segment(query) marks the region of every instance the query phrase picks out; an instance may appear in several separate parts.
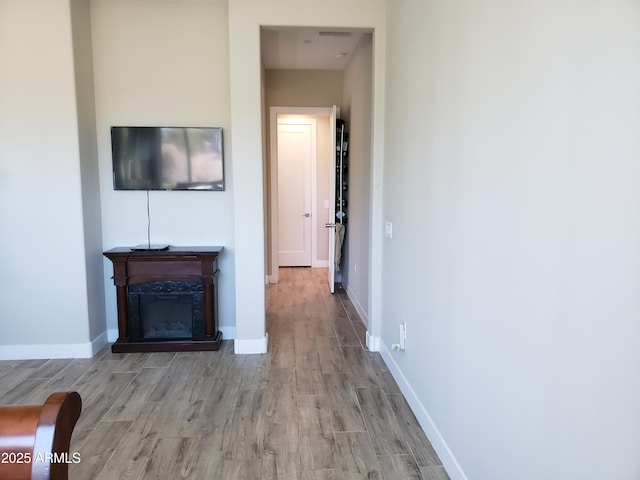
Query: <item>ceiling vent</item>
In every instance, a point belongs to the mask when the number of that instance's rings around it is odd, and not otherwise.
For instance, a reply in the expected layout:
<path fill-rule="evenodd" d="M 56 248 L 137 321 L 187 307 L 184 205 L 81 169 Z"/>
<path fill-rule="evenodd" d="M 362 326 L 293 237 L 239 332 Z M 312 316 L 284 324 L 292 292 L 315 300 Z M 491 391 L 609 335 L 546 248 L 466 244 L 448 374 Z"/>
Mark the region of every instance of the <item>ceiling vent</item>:
<path fill-rule="evenodd" d="M 353 33 L 349 31 L 319 31 L 318 34 L 319 37 L 324 37 L 343 38 L 347 38 L 352 37 Z"/>

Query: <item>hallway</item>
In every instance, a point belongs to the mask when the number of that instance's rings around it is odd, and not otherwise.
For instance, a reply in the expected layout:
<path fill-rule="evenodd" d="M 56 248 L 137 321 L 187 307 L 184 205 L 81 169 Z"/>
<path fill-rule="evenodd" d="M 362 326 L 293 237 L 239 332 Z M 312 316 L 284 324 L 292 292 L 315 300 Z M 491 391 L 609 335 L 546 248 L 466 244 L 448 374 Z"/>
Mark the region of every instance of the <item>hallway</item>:
<path fill-rule="evenodd" d="M 314 476 L 307 478 L 366 478 L 443 480 L 448 478 L 429 442 L 423 433 L 379 354 L 365 349 L 365 328 L 343 289 L 338 287 L 334 296 L 328 292 L 327 269 L 293 268 L 280 268 L 280 283 L 267 287 L 267 326 L 269 337 L 272 377 L 283 378 L 277 403 L 283 415 L 297 408 L 299 413 L 297 433 L 292 427 L 292 445 L 298 443 L 302 447 L 298 453 L 302 474 L 308 469 L 314 470 Z M 304 478 L 295 475 L 283 478 Z"/>

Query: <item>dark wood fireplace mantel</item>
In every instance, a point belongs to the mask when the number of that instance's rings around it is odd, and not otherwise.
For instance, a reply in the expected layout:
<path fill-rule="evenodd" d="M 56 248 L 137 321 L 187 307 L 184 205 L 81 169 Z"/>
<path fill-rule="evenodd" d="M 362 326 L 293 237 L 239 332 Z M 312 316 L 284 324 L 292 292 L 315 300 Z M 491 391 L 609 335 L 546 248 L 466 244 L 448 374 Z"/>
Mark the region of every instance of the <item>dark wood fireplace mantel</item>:
<path fill-rule="evenodd" d="M 217 286 L 218 258 L 224 247 L 214 246 L 193 246 L 191 247 L 171 247 L 166 250 L 153 251 L 145 250 L 133 250 L 129 247 L 118 247 L 102 253 L 113 262 L 114 273 L 113 278 L 116 288 L 119 338 L 112 346 L 113 353 L 165 351 L 182 351 L 219 350 L 222 336 L 218 329 Z M 151 340 L 142 340 L 131 337 L 132 329 L 132 317 L 130 310 L 130 297 L 129 286 L 146 283 L 152 284 L 159 282 L 181 282 L 200 283 L 202 287 L 202 316 L 204 336 L 199 338 L 173 340 L 169 339 Z"/>

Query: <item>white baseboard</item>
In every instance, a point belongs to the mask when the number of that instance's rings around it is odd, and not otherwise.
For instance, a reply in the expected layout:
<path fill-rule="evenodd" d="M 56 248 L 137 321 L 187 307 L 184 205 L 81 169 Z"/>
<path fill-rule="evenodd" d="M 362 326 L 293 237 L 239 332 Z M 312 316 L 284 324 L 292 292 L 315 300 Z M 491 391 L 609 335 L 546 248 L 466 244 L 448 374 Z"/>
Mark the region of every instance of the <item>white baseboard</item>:
<path fill-rule="evenodd" d="M 265 337 L 260 339 L 234 339 L 234 354 L 262 354 L 267 353 L 268 345 L 268 334 L 265 334 Z"/>
<path fill-rule="evenodd" d="M 108 331 L 105 330 L 97 337 L 91 342 L 92 350 L 92 356 L 93 356 L 105 347 L 109 342 L 108 338 L 109 334 Z"/>
<path fill-rule="evenodd" d="M 381 341 L 380 337 L 376 337 L 371 335 L 369 331 L 367 331 L 366 334 L 366 345 L 368 350 L 372 352 L 376 352 L 380 351 L 380 347 Z"/>
<path fill-rule="evenodd" d="M 314 268 L 327 268 L 329 267 L 329 263 L 328 260 L 313 260 L 312 263 L 311 267 Z"/>
<path fill-rule="evenodd" d="M 360 303 L 358 298 L 352 290 L 348 284 L 346 291 L 347 295 L 357 312 L 364 324 L 368 327 L 369 325 L 368 316 L 365 310 Z"/>
<path fill-rule="evenodd" d="M 468 480 L 468 478 L 462 469 L 425 407 L 422 403 L 395 361 L 393 354 L 382 344 L 380 350 L 381 355 L 392 374 L 411 409 L 415 416 L 431 443 L 443 464 L 451 480 Z"/>
<path fill-rule="evenodd" d="M 71 344 L 43 344 L 21 345 L 0 345 L 0 360 L 17 360 L 40 359 L 79 358 L 91 358 L 108 343 L 108 336 L 107 331 L 103 331 L 100 335 L 90 342 Z"/>
<path fill-rule="evenodd" d="M 365 310 L 362 306 L 357 297 L 349 285 L 347 285 L 346 292 L 348 297 L 362 321 L 367 328 L 369 327 L 369 323 L 368 316 Z M 367 330 L 366 335 L 366 345 L 369 351 L 376 352 L 380 350 L 380 337 L 376 337 L 371 335 L 369 330 Z"/>

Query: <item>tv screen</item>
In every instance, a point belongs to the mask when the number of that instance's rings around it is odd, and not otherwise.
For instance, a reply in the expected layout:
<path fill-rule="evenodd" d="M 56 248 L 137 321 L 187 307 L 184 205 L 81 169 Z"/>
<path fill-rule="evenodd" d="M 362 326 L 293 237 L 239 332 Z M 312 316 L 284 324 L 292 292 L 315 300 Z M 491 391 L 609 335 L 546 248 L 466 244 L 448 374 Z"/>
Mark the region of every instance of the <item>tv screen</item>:
<path fill-rule="evenodd" d="M 114 190 L 206 190 L 223 191 L 224 187 L 222 128 L 168 127 L 132 127 L 112 126 L 111 130 Z"/>

